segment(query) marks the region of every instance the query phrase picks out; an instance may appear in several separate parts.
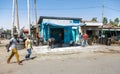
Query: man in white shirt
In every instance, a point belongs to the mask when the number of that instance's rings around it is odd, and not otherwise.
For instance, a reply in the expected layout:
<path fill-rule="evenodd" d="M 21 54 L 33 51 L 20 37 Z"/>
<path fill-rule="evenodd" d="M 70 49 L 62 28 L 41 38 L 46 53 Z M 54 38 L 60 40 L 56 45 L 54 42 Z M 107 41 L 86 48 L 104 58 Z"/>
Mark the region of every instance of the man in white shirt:
<path fill-rule="evenodd" d="M 9 46 L 10 44 L 10 49 L 12 50 L 11 54 L 8 59 L 7 62 L 9 64 L 11 59 L 15 54 L 17 61 L 17 63 L 20 65 L 22 65 L 19 59 L 19 56 L 17 48 L 17 41 L 18 43 L 17 38 L 17 34 L 14 34 L 14 37 L 10 39 Z"/>

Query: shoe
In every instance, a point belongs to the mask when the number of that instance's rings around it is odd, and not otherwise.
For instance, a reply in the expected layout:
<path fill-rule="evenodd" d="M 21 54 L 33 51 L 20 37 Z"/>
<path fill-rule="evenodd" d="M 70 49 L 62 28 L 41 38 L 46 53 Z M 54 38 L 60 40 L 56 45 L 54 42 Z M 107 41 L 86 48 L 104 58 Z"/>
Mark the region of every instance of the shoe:
<path fill-rule="evenodd" d="M 27 61 L 31 58 L 27 58 L 24 60 L 28 60 Z"/>
<path fill-rule="evenodd" d="M 22 63 L 18 63 L 18 65 L 24 65 Z"/>
<path fill-rule="evenodd" d="M 10 61 L 7 61 L 7 64 L 10 64 Z"/>
<path fill-rule="evenodd" d="M 10 64 L 9 60 L 8 62 L 7 60 L 7 64 Z"/>
<path fill-rule="evenodd" d="M 19 65 L 23 65 L 21 61 L 17 64 Z"/>

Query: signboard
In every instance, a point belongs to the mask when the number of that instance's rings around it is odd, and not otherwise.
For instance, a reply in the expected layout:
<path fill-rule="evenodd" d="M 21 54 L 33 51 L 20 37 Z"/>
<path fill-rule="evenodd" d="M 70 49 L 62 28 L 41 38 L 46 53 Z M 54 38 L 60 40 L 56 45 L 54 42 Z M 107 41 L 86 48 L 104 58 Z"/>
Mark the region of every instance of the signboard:
<path fill-rule="evenodd" d="M 72 24 L 73 22 L 73 20 L 63 20 L 51 19 L 43 19 L 43 22 L 47 22 L 57 24 Z"/>

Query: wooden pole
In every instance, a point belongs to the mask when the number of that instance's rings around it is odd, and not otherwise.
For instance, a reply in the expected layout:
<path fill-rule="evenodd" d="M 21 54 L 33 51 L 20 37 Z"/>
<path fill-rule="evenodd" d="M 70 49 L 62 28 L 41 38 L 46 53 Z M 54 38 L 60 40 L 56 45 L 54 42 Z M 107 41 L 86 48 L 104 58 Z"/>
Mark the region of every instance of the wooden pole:
<path fill-rule="evenodd" d="M 30 17 L 30 0 L 27 0 L 28 10 L 28 20 L 29 32 L 29 36 L 31 34 L 30 27 L 30 20 L 31 22 Z"/>
<path fill-rule="evenodd" d="M 104 12 L 104 0 L 102 0 L 102 22 L 103 24 Z"/>
<path fill-rule="evenodd" d="M 102 27 L 101 36 L 103 33 L 103 27 L 104 23 L 103 25 L 104 13 L 104 0 L 102 0 L 102 25 L 103 23 Z"/>
<path fill-rule="evenodd" d="M 103 25 L 105 24 L 103 24 L 104 12 L 104 0 L 102 0 L 102 23 L 101 34 L 101 39 L 102 37 L 101 41 L 103 45 Z"/>
<path fill-rule="evenodd" d="M 14 10 L 15 6 L 15 0 L 13 0 L 12 9 L 12 29 L 11 34 L 13 37 L 14 31 L 14 16 L 15 10 L 14 12 L 15 8 Z"/>
<path fill-rule="evenodd" d="M 19 22 L 18 9 L 18 0 L 16 0 L 16 13 L 17 25 L 18 35 L 20 35 L 20 31 Z"/>
<path fill-rule="evenodd" d="M 34 0 L 34 6 L 35 18 L 36 27 L 36 31 L 39 35 L 39 27 L 37 21 L 37 15 L 36 4 L 36 0 Z"/>

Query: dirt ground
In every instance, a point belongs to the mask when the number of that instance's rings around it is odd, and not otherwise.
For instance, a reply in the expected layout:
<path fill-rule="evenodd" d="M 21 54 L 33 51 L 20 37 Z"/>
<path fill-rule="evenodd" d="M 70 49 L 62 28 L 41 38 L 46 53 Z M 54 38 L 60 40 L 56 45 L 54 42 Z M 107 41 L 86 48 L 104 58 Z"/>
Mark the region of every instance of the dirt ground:
<path fill-rule="evenodd" d="M 9 42 L 7 41 L 9 40 L 4 40 L 3 39 L 2 44 L 0 44 L 0 74 L 120 74 L 119 67 L 120 69 L 120 63 L 119 65 L 120 59 L 120 46 L 118 45 L 106 46 L 102 45 L 98 47 L 96 47 L 96 45 L 88 47 L 82 48 L 84 47 L 80 48 L 81 47 L 67 48 L 68 49 L 75 49 L 77 50 L 78 48 L 82 49 L 82 50 L 75 51 L 62 51 L 61 53 L 57 52 L 41 53 L 36 53 L 36 51 L 33 51 L 32 56 L 31 54 L 31 59 L 27 61 L 23 59 L 27 52 L 25 51 L 27 50 L 19 50 L 20 60 L 22 60 L 23 64 L 24 65 L 20 66 L 16 63 L 16 60 L 14 56 L 11 61 L 13 63 L 11 64 L 7 64 L 6 61 L 9 55 L 10 55 L 10 51 L 9 53 L 7 53 L 4 45 Z M 85 52 L 81 51 L 84 50 L 90 52 Z M 94 49 L 94 51 L 90 51 L 92 49 Z M 53 49 L 53 51 L 55 50 L 57 49 Z M 63 49 L 65 48 L 60 48 Z"/>

